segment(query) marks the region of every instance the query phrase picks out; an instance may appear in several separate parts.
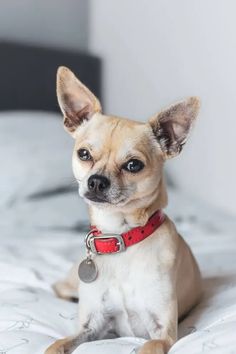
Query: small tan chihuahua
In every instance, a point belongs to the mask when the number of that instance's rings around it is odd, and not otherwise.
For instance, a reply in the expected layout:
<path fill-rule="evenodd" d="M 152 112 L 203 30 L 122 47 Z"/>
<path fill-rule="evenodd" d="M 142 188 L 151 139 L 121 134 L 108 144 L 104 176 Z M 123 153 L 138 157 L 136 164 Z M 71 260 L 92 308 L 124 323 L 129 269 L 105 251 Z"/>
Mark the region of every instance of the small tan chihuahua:
<path fill-rule="evenodd" d="M 116 336 L 134 336 L 146 338 L 147 342 L 139 349 L 138 354 L 166 354 L 177 339 L 177 331 L 178 319 L 184 315 L 198 302 L 201 292 L 201 278 L 197 264 L 188 246 L 178 233 L 172 221 L 160 211 L 167 205 L 167 195 L 163 175 L 163 166 L 166 159 L 173 157 L 180 153 L 199 110 L 199 100 L 194 96 L 175 104 L 155 115 L 146 123 L 139 122 L 103 114 L 99 100 L 81 83 L 69 69 L 60 66 L 57 76 L 57 93 L 60 106 L 64 116 L 64 127 L 75 138 L 75 146 L 73 154 L 73 171 L 79 186 L 79 194 L 88 204 L 92 228 L 86 238 L 87 258 L 80 263 L 78 276 L 78 265 L 74 267 L 70 276 L 55 286 L 57 294 L 64 298 L 74 296 L 75 291 L 79 292 L 78 331 L 75 336 L 58 340 L 47 349 L 46 354 L 70 354 L 82 343 L 106 338 L 112 334 Z"/>

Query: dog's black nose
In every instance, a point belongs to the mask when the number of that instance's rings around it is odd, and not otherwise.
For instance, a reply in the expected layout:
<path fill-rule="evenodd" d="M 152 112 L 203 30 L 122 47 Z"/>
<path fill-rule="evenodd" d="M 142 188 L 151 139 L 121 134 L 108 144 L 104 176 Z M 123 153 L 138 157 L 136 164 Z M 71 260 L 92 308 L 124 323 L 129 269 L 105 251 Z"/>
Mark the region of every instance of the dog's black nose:
<path fill-rule="evenodd" d="M 90 176 L 88 180 L 88 186 L 89 190 L 96 193 L 100 193 L 109 188 L 110 184 L 110 182 L 108 178 L 104 176 L 96 174 L 95 174 L 91 176 Z"/>

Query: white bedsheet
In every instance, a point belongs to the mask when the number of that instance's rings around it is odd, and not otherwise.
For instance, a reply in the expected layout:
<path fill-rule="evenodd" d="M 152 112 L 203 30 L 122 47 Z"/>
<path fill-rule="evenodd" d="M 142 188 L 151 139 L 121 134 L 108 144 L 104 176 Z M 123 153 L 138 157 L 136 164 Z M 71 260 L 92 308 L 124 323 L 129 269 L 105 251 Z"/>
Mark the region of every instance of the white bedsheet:
<path fill-rule="evenodd" d="M 21 220 L 17 214 L 10 210 L 3 215 L 6 220 L 10 217 L 11 225 L 1 221 L 0 291 L 0 354 L 42 354 L 48 345 L 57 339 L 73 333 L 76 327 L 76 320 L 77 305 L 57 298 L 52 292 L 51 284 L 58 279 L 63 277 L 72 264 L 81 254 L 83 246 L 83 233 L 74 232 L 64 226 L 60 229 L 53 228 L 52 222 L 47 229 L 44 220 L 38 221 L 37 225 L 32 225 L 22 213 Z M 179 340 L 169 352 L 174 354 L 217 353 L 221 354 L 236 353 L 236 270 L 236 222 L 231 218 L 212 210 L 201 204 L 176 193 L 172 193 L 170 199 L 170 206 L 167 212 L 175 219 L 179 230 L 190 244 L 198 260 L 202 271 L 204 284 L 204 295 L 201 302 L 179 326 Z M 145 341 L 140 338 L 122 338 L 113 340 L 100 341 L 81 345 L 74 353 L 79 354 L 134 354 L 136 349 Z M 70 210 L 70 223 L 76 218 L 77 212 L 74 195 L 69 193 L 56 198 L 48 199 L 47 217 L 55 219 L 55 210 L 63 205 L 63 210 Z M 32 203 L 32 213 L 36 210 Z"/>

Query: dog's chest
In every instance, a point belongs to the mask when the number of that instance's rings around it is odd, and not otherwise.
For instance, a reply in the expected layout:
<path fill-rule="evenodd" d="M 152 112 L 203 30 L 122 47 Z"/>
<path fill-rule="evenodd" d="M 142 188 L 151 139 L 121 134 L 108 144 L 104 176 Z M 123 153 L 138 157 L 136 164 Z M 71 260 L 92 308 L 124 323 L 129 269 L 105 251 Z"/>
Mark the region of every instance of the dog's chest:
<path fill-rule="evenodd" d="M 98 277 L 93 283 L 87 284 L 81 283 L 79 294 L 80 300 L 80 305 L 87 308 L 91 313 L 102 313 L 107 319 L 107 321 L 113 321 L 115 331 L 120 336 L 124 335 L 149 337 L 146 323 L 150 322 L 150 317 L 153 322 L 158 322 L 158 314 L 156 313 L 157 303 L 160 303 L 160 312 L 163 302 L 162 295 L 166 285 L 159 268 L 158 256 L 157 252 L 151 245 L 145 246 L 135 246 L 136 248 L 131 248 L 122 254 L 99 256 L 95 257 L 94 260 L 98 268 Z"/>

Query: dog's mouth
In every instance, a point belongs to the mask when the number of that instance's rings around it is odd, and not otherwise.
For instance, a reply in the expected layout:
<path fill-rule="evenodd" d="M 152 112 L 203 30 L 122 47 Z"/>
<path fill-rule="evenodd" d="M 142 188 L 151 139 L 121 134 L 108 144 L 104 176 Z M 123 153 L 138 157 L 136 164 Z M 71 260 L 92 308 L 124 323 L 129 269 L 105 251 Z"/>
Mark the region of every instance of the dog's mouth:
<path fill-rule="evenodd" d="M 123 204 L 126 200 L 126 198 L 124 197 L 113 200 L 109 200 L 106 196 L 90 194 L 88 191 L 86 194 L 85 192 L 84 198 L 90 202 L 97 204 L 103 204 L 115 205 L 113 206 Z"/>
<path fill-rule="evenodd" d="M 86 199 L 92 202 L 97 203 L 109 203 L 109 202 L 105 196 L 100 196 L 93 194 L 91 194 L 87 192 L 84 196 Z"/>

